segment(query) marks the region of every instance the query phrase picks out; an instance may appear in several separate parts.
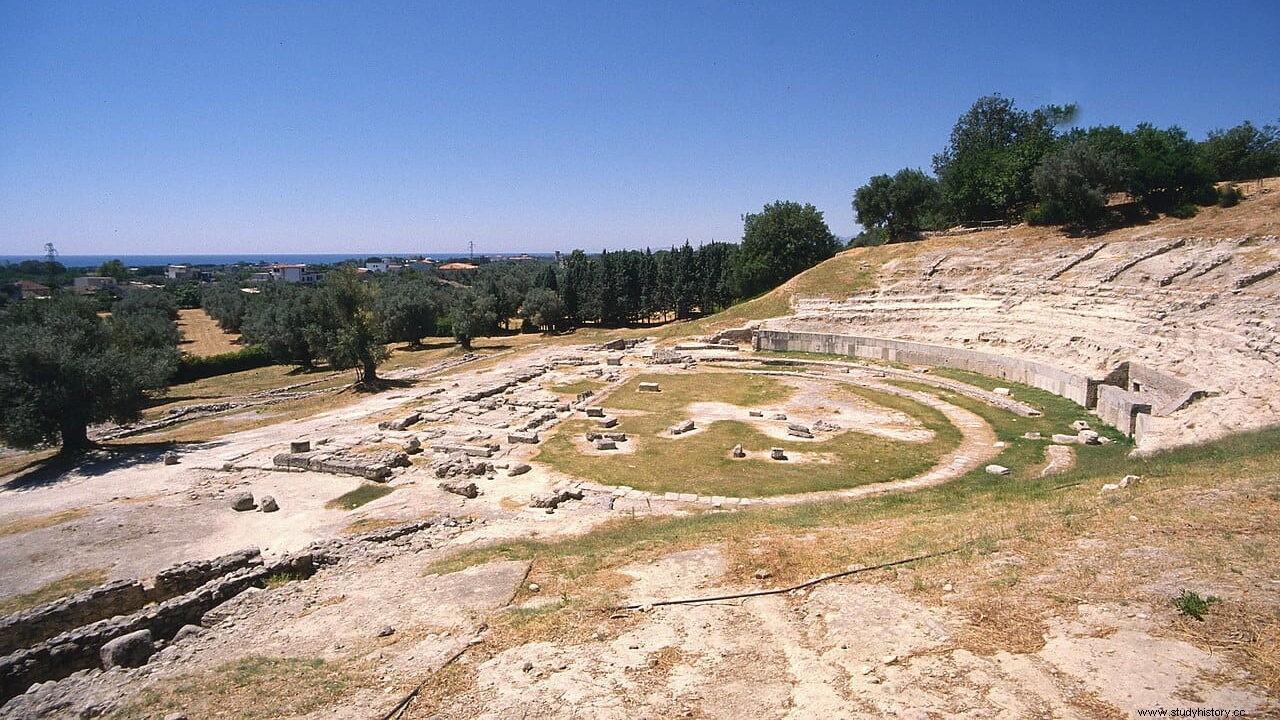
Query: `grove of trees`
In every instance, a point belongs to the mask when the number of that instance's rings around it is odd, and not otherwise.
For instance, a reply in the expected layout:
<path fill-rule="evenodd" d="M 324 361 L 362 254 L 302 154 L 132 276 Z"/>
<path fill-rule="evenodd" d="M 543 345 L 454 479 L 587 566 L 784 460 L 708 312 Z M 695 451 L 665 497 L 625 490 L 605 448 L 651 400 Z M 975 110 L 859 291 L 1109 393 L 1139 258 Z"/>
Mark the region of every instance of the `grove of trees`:
<path fill-rule="evenodd" d="M 577 249 L 558 263 L 531 261 L 485 263 L 472 270 L 402 270 L 398 272 L 359 274 L 352 265 L 340 265 L 317 287 L 275 282 L 246 286 L 234 276 L 204 286 L 202 305 L 224 330 L 241 333 L 246 343 L 262 347 L 275 361 L 310 368 L 320 359 L 335 368 L 355 368 L 361 381 L 373 381 L 387 342 L 402 342 L 415 349 L 428 337 L 451 337 L 465 349 L 476 339 L 516 323 L 528 331 L 552 331 L 588 323 L 609 326 L 655 323 L 719 311 L 737 301 L 768 290 L 834 254 L 841 247 L 815 206 L 780 200 L 744 217 L 744 236 L 741 245 L 714 242 L 695 247 L 688 243 L 669 250 L 604 251 L 594 256 Z"/>
<path fill-rule="evenodd" d="M 1130 201 L 1129 209 L 1144 214 L 1167 213 L 1186 218 L 1196 212 L 1196 206 L 1220 201 L 1215 182 L 1248 180 L 1280 174 L 1280 128 L 1269 124 L 1260 128 L 1246 122 L 1232 129 L 1211 131 L 1205 140 L 1198 143 L 1179 127 L 1160 128 L 1146 123 L 1127 131 L 1115 126 L 1061 129 L 1073 121 L 1078 111 L 1074 105 L 1021 109 L 1010 99 L 994 94 L 980 99 L 956 121 L 946 147 L 933 158 L 934 178 L 912 168 L 873 177 L 854 192 L 852 204 L 857 221 L 867 230 L 853 244 L 871 244 L 912 239 L 922 230 L 942 229 L 958 223 L 1020 220 L 1090 229 L 1100 228 L 1116 219 L 1114 196 L 1122 192 Z"/>
<path fill-rule="evenodd" d="M 88 425 L 105 421 L 127 422 L 136 419 L 151 397 L 163 391 L 178 365 L 177 331 L 173 321 L 177 311 L 160 292 L 143 299 L 123 298 L 109 320 L 101 318 L 91 301 L 70 295 L 44 301 L 24 301 L 11 304 L 0 315 L 0 438 L 8 445 L 25 449 L 46 442 L 60 442 L 64 453 L 74 453 L 88 447 Z"/>

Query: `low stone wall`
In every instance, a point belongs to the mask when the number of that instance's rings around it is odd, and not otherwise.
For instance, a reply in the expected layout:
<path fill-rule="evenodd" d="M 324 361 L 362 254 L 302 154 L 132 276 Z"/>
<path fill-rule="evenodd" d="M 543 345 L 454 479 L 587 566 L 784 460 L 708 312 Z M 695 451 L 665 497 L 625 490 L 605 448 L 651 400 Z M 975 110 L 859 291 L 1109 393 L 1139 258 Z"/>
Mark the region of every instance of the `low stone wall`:
<path fill-rule="evenodd" d="M 60 599 L 56 601 L 5 617 L 0 622 L 0 656 L 33 645 L 54 636 L 63 631 L 116 615 L 130 613 L 146 605 L 150 600 L 141 582 L 123 580 L 104 584 Z"/>
<path fill-rule="evenodd" d="M 758 350 L 797 351 L 842 355 L 883 361 L 947 367 L 966 370 L 1039 388 L 1067 398 L 1087 408 L 1095 404 L 1098 381 L 1039 362 L 1007 357 L 981 351 L 862 336 L 766 330 L 757 330 L 753 339 L 753 347 Z"/>
<path fill-rule="evenodd" d="M 1206 391 L 1169 374 L 1135 363 L 1120 363 L 1102 378 L 1092 378 L 1035 361 L 1007 357 L 988 352 L 863 336 L 768 330 L 757 330 L 752 339 L 756 350 L 798 351 L 850 356 L 881 361 L 946 367 L 966 370 L 1039 388 L 1071 400 L 1084 407 L 1095 411 L 1100 418 L 1140 443 L 1147 416 L 1167 416 L 1206 395 Z"/>
<path fill-rule="evenodd" d="M 227 576 L 210 581 L 196 590 L 151 606 L 130 615 L 115 616 L 58 635 L 29 648 L 12 653 L 0 659 L 0 703 L 26 691 L 33 683 L 60 679 L 80 670 L 101 667 L 101 647 L 111 640 L 145 628 L 157 639 L 169 640 L 186 624 L 198 625 L 204 613 L 225 602 L 251 586 L 260 586 L 271 573 L 270 569 L 260 565 L 239 570 Z"/>
<path fill-rule="evenodd" d="M 153 585 L 149 590 L 139 581 L 113 581 L 0 619 L 0 655 L 29 647 L 62 633 L 103 619 L 135 612 L 149 603 L 162 601 L 192 591 L 217 578 L 263 562 L 258 548 L 250 548 L 207 560 L 187 562 L 165 569 L 155 576 Z"/>

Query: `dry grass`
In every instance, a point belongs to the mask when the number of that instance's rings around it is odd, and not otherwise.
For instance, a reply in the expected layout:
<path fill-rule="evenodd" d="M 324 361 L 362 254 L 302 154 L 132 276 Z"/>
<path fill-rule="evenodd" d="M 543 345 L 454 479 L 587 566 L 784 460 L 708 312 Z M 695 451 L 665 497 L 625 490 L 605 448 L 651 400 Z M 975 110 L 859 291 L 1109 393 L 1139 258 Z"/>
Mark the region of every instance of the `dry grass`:
<path fill-rule="evenodd" d="M 5 616 L 41 605 L 101 584 L 107 580 L 107 568 L 95 568 L 72 572 L 33 591 L 0 600 L 0 616 Z"/>
<path fill-rule="evenodd" d="M 0 524 L 0 537 L 32 531 L 57 525 L 84 517 L 90 512 L 87 508 L 74 508 L 46 515 L 22 518 Z"/>
<path fill-rule="evenodd" d="M 202 357 L 231 352 L 241 349 L 236 343 L 238 337 L 221 329 L 213 319 L 202 309 L 180 309 L 177 325 L 182 337 L 179 346 L 180 350 L 193 356 Z"/>
<path fill-rule="evenodd" d="M 1021 599 L 1014 599 L 996 594 L 981 593 L 972 597 L 965 602 L 962 613 L 966 620 L 956 641 L 957 645 L 980 655 L 993 655 L 999 652 L 1022 653 L 1033 653 L 1044 647 L 1047 628 L 1043 617 L 1044 611 Z"/>
<path fill-rule="evenodd" d="M 225 663 L 211 670 L 195 673 L 144 689 L 128 705 L 109 716 L 117 719 L 162 717 L 171 712 L 180 711 L 192 718 L 256 719 L 299 716 L 335 704 L 351 690 L 359 687 L 362 676 L 333 662 L 308 658 L 274 658 L 252 656 Z"/>
<path fill-rule="evenodd" d="M 0 457 L 0 478 L 16 474 L 37 464 L 52 459 L 59 451 L 55 448 L 42 448 L 29 451 L 7 450 Z"/>

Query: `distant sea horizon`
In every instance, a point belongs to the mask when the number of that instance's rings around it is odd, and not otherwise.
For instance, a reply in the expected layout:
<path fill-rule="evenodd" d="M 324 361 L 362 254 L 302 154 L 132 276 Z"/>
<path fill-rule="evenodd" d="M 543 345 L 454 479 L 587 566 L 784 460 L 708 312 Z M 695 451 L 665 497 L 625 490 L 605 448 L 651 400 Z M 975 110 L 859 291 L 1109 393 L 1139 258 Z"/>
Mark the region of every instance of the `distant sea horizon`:
<path fill-rule="evenodd" d="M 406 252 L 382 253 L 242 253 L 220 254 L 153 254 L 59 255 L 56 260 L 68 268 L 97 267 L 110 260 L 119 260 L 128 267 L 162 266 L 172 264 L 203 265 L 227 265 L 239 263 L 330 264 L 351 260 L 363 262 L 366 258 L 373 257 L 391 258 L 422 257 L 438 260 L 470 257 L 467 251 L 452 253 L 428 253 Z M 44 261 L 44 255 L 0 255 L 0 263 L 16 263 L 29 260 Z M 474 257 L 510 257 L 526 254 L 532 257 L 554 257 L 554 253 L 515 253 L 476 253 Z"/>

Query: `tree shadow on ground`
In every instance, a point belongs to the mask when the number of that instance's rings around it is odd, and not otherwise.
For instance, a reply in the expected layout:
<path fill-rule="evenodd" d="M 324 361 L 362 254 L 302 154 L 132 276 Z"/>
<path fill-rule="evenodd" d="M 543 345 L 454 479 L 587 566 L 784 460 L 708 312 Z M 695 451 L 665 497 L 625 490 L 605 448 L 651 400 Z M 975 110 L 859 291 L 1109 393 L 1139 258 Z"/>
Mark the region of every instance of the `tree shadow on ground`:
<path fill-rule="evenodd" d="M 425 342 L 419 345 L 405 344 L 392 348 L 397 352 L 402 352 L 413 353 L 434 350 L 448 349 L 457 345 L 455 341 L 451 339 L 444 339 L 440 338 L 433 342 Z"/>
<path fill-rule="evenodd" d="M 33 462 L 15 473 L 1 486 L 4 490 L 23 491 L 46 487 L 68 479 L 72 473 L 79 476 L 97 477 L 115 470 L 150 464 L 163 463 L 163 456 L 168 452 L 182 449 L 185 444 L 174 441 L 142 443 L 106 443 L 94 445 L 80 453 L 70 454 L 59 453 Z M 190 447 L 209 449 L 225 444 L 221 442 L 189 443 Z"/>
<path fill-rule="evenodd" d="M 356 383 L 351 386 L 355 392 L 363 394 L 372 394 L 392 389 L 400 389 L 412 387 L 416 384 L 414 381 L 402 379 L 394 379 L 380 378 L 374 381 L 369 381 Z"/>

